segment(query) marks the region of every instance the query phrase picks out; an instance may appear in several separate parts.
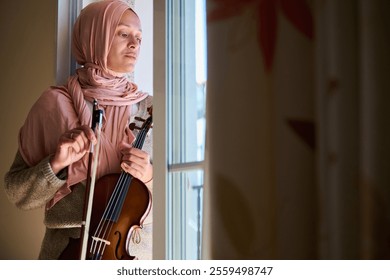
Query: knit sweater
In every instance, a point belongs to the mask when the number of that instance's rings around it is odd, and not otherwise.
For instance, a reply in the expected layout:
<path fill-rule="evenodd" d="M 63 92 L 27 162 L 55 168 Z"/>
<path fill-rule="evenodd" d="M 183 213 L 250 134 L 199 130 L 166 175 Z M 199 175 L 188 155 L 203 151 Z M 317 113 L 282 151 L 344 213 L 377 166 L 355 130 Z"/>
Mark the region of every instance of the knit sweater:
<path fill-rule="evenodd" d="M 16 155 L 13 163 L 5 176 L 5 190 L 9 200 L 19 208 L 24 210 L 28 210 L 43 207 L 50 201 L 59 188 L 65 183 L 66 177 L 66 171 L 56 175 L 51 168 L 49 161 L 52 155 L 48 155 L 35 166 L 28 166 L 18 151 Z M 63 251 L 67 246 L 70 238 L 76 239 L 80 237 L 81 229 L 81 223 L 84 206 L 85 183 L 83 182 L 72 186 L 72 192 L 66 196 L 45 212 L 44 222 L 46 229 L 38 259 L 58 259 Z M 151 259 L 151 252 L 152 216 L 151 211 L 144 223 L 143 229 L 139 233 L 141 237 L 140 243 L 130 243 L 129 252 L 138 259 Z M 134 114 L 129 122 L 134 122 L 134 117 L 140 117 L 146 119 L 148 114 L 146 109 L 152 105 L 152 96 L 135 105 L 133 109 Z M 143 150 L 147 151 L 152 159 L 152 130 L 150 130 L 144 143 Z M 148 182 L 147 186 L 152 193 L 152 182 Z M 136 137 L 137 131 L 133 131 Z"/>

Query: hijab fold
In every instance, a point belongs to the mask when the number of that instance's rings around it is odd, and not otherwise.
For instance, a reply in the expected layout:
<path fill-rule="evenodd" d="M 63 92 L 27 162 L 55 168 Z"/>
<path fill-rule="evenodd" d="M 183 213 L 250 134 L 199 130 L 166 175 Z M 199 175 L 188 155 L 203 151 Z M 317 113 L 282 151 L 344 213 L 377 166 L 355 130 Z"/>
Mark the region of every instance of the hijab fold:
<path fill-rule="evenodd" d="M 107 57 L 117 26 L 122 15 L 126 10 L 131 9 L 127 3 L 119 0 L 105 0 L 92 3 L 82 10 L 74 26 L 72 46 L 72 51 L 78 63 L 82 65 L 64 86 L 51 87 L 42 94 L 31 109 L 19 134 L 19 150 L 26 163 L 30 166 L 34 166 L 47 156 L 55 153 L 59 138 L 63 133 L 81 125 L 91 125 L 92 115 L 89 103 L 96 99 L 100 107 L 104 112 L 103 126 L 100 142 L 100 150 L 97 177 L 120 171 L 121 154 L 119 149 L 121 141 L 132 142 L 135 138 L 127 127 L 131 112 L 131 106 L 146 98 L 147 94 L 139 91 L 136 85 L 127 79 L 123 73 L 116 73 L 107 68 Z M 56 193 L 46 206 L 49 208 L 72 191 L 71 186 L 85 180 L 88 166 L 88 153 L 81 160 L 70 165 L 66 182 Z"/>

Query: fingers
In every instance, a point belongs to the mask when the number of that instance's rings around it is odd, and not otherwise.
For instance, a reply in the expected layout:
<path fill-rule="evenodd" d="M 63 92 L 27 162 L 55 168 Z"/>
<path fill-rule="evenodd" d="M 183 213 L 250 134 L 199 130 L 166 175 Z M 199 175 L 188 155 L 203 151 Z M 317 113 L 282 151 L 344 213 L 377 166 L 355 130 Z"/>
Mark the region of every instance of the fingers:
<path fill-rule="evenodd" d="M 141 166 L 146 165 L 150 163 L 150 157 L 148 153 L 142 150 L 135 148 L 131 147 L 122 151 L 123 155 L 122 160 L 125 162 L 130 163 L 134 163 Z"/>
<path fill-rule="evenodd" d="M 144 182 L 148 181 L 152 178 L 153 174 L 153 168 L 150 162 L 150 158 L 149 154 L 142 150 L 134 148 L 130 148 L 122 151 L 123 154 L 121 167 L 125 171 Z"/>
<path fill-rule="evenodd" d="M 53 170 L 59 170 L 79 160 L 86 154 L 90 147 L 90 143 L 96 144 L 97 140 L 95 135 L 91 128 L 87 126 L 81 126 L 70 130 L 61 135 L 57 147 L 56 151 L 54 155 L 51 160 L 51 163 Z"/>
<path fill-rule="evenodd" d="M 71 130 L 67 132 L 63 135 L 65 139 L 64 139 L 67 144 L 71 145 L 74 150 L 78 153 L 88 149 L 90 147 L 90 143 L 96 144 L 97 140 L 95 135 L 91 128 L 87 126 L 82 126 Z"/>
<path fill-rule="evenodd" d="M 79 130 L 73 130 L 73 132 L 70 132 L 70 136 L 69 137 L 72 144 L 72 146 L 77 153 L 81 152 L 88 149 L 89 147 L 89 141 L 83 131 Z"/>
<path fill-rule="evenodd" d="M 147 166 L 138 165 L 133 162 L 130 163 L 122 162 L 121 166 L 124 171 L 130 174 L 134 177 L 139 179 L 140 180 L 145 183 L 150 182 L 153 177 L 153 168 L 151 164 L 145 165 Z"/>
<path fill-rule="evenodd" d="M 71 130 L 66 133 L 68 136 L 69 134 L 69 139 L 75 140 L 76 141 L 81 145 L 89 144 L 89 142 L 93 142 L 91 143 L 96 144 L 97 140 L 95 135 L 91 128 L 85 125 Z"/>

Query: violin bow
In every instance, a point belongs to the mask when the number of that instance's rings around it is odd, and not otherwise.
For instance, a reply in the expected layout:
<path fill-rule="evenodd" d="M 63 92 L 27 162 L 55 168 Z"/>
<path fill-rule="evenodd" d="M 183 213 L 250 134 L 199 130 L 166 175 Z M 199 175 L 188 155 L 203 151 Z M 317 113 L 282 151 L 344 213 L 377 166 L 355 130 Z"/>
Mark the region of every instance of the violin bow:
<path fill-rule="evenodd" d="M 96 181 L 96 175 L 98 160 L 100 143 L 102 124 L 103 115 L 103 111 L 98 108 L 98 104 L 95 98 L 93 105 L 92 123 L 91 127 L 95 134 L 97 139 L 97 144 L 95 145 L 91 144 L 89 154 L 88 167 L 86 189 L 84 202 L 84 206 L 83 217 L 81 227 L 81 235 L 80 260 L 86 260 L 89 232 L 90 223 L 91 219 L 94 189 Z"/>

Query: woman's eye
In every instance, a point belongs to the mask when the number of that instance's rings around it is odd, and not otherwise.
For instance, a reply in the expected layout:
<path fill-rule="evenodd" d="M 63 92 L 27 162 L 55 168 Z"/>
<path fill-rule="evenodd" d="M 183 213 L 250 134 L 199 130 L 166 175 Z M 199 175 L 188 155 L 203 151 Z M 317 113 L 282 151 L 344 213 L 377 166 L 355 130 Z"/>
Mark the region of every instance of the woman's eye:
<path fill-rule="evenodd" d="M 120 36 L 124 38 L 127 38 L 128 36 L 128 34 L 126 33 L 121 33 Z"/>

